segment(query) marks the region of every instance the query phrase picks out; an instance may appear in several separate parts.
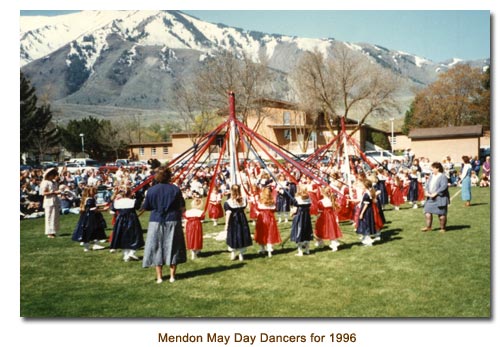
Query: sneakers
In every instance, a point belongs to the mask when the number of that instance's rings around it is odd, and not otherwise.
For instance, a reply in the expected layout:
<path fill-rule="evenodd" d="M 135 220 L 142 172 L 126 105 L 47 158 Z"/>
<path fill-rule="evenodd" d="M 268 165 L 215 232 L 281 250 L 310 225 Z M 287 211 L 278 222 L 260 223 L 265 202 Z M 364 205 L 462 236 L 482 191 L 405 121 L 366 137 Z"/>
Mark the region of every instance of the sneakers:
<path fill-rule="evenodd" d="M 133 253 L 129 253 L 128 256 L 129 259 L 136 260 L 136 261 L 140 259 Z"/>
<path fill-rule="evenodd" d="M 175 282 L 175 278 L 174 277 L 170 277 L 169 282 L 171 283 Z"/>
<path fill-rule="evenodd" d="M 238 256 L 239 261 L 243 261 L 244 259 L 244 257 L 242 253 L 241 252 Z"/>
<path fill-rule="evenodd" d="M 110 249 L 109 252 L 111 253 L 115 253 L 116 251 L 116 249 Z"/>
<path fill-rule="evenodd" d="M 101 246 L 97 244 L 95 244 L 92 246 L 92 250 L 101 250 L 105 248 L 106 247 Z"/>
<path fill-rule="evenodd" d="M 157 279 L 156 282 L 158 284 L 162 283 L 163 281 L 161 278 L 159 279 Z"/>
<path fill-rule="evenodd" d="M 369 236 L 365 236 L 361 241 L 361 243 L 365 246 L 372 246 L 373 241 Z"/>
<path fill-rule="evenodd" d="M 230 260 L 235 260 L 236 258 L 236 254 L 233 250 L 230 255 Z"/>
<path fill-rule="evenodd" d="M 418 207 L 418 205 L 417 204 L 413 204 L 413 209 L 417 209 Z"/>

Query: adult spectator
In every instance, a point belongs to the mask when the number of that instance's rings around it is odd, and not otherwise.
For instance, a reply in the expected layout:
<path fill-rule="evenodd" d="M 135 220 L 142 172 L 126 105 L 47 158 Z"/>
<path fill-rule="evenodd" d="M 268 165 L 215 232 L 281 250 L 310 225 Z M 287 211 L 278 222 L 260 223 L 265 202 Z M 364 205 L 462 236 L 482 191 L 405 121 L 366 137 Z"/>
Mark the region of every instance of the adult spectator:
<path fill-rule="evenodd" d="M 155 178 L 157 184 L 148 189 L 142 208 L 144 210 L 152 211 L 150 217 L 148 228 L 143 261 L 143 267 L 155 267 L 157 283 L 163 282 L 163 265 L 169 265 L 170 269 L 170 282 L 174 282 L 177 266 L 179 264 L 187 261 L 186 254 L 186 248 L 183 231 L 182 222 L 182 214 L 185 209 L 185 201 L 179 188 L 171 183 L 172 174 L 169 168 L 163 167 L 158 168 Z"/>
<path fill-rule="evenodd" d="M 471 178 L 472 166 L 470 163 L 470 158 L 467 156 L 462 156 L 463 165 L 462 168 L 460 177 L 461 191 L 462 200 L 465 201 L 465 206 L 468 207 L 470 206 L 471 196 Z"/>
<path fill-rule="evenodd" d="M 45 233 L 48 238 L 54 238 L 59 230 L 60 201 L 58 196 L 60 193 L 56 180 L 58 176 L 57 168 L 50 168 L 45 171 L 40 187 L 41 194 L 44 198 L 43 203 L 43 207 L 45 211 Z"/>
<path fill-rule="evenodd" d="M 444 173 L 444 169 L 441 163 L 435 161 L 431 166 L 432 173 L 425 187 L 425 195 L 426 199 L 424 207 L 426 226 L 420 230 L 426 232 L 432 230 L 433 214 L 439 215 L 440 228 L 440 232 L 445 232 L 446 230 L 448 205 L 450 201 L 448 187 L 448 181 Z"/>
<path fill-rule="evenodd" d="M 491 169 L 490 156 L 487 156 L 484 163 L 483 163 L 482 167 L 483 171 L 482 173 L 484 176 L 485 174 L 488 179 L 489 182 L 490 178 L 490 173 Z"/>
<path fill-rule="evenodd" d="M 481 162 L 478 157 L 479 156 L 475 156 L 470 162 L 472 167 L 472 170 L 475 172 L 476 176 L 479 176 L 479 174 L 481 167 Z"/>

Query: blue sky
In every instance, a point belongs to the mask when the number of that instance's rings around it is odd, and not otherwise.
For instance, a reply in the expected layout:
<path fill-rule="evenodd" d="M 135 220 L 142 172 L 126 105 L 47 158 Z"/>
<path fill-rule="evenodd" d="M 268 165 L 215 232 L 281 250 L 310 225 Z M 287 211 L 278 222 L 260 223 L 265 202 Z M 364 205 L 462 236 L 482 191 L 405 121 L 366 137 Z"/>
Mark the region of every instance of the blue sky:
<path fill-rule="evenodd" d="M 342 41 L 371 43 L 417 55 L 439 62 L 449 58 L 478 59 L 490 58 L 490 12 L 485 10 L 441 11 L 434 10 L 396 11 L 381 11 L 321 10 L 265 11 L 245 10 L 226 11 L 224 10 L 206 11 L 186 10 L 185 12 L 206 21 L 224 24 L 250 30 L 304 37 L 319 38 L 331 37 Z M 51 15 L 69 12 L 67 11 L 21 11 L 21 15 Z"/>

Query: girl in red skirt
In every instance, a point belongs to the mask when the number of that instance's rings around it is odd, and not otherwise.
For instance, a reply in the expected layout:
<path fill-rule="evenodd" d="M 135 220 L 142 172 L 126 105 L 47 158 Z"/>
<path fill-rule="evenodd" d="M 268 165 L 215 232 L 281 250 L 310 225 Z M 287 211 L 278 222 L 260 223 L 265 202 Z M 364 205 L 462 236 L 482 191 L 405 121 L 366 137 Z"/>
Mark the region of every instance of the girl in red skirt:
<path fill-rule="evenodd" d="M 210 195 L 209 200 L 208 215 L 213 221 L 213 225 L 217 227 L 217 220 L 220 218 L 224 217 L 224 211 L 222 205 L 222 195 L 221 193 L 218 189 L 217 191 L 213 191 Z"/>
<path fill-rule="evenodd" d="M 392 205 L 393 205 L 395 210 L 399 210 L 400 206 L 400 205 L 404 204 L 403 182 L 402 181 L 399 176 L 395 175 L 393 176 L 391 187 L 391 196 L 390 201 Z"/>
<path fill-rule="evenodd" d="M 276 209 L 276 206 L 272 194 L 272 189 L 269 187 L 264 187 L 261 194 L 260 199 L 257 205 L 257 208 L 259 212 L 255 228 L 254 240 L 260 245 L 260 249 L 259 253 L 264 253 L 267 251 L 269 257 L 272 257 L 273 248 L 273 244 L 278 244 L 282 242 L 275 217 L 274 213 Z"/>
<path fill-rule="evenodd" d="M 185 230 L 186 238 L 186 248 L 191 251 L 191 259 L 196 259 L 200 252 L 203 247 L 203 237 L 202 222 L 205 217 L 204 212 L 202 209 L 202 200 L 199 198 L 194 198 L 191 204 L 191 209 L 184 211 L 184 217 L 186 220 Z"/>
<path fill-rule="evenodd" d="M 316 247 L 323 245 L 324 240 L 331 240 L 330 247 L 333 251 L 337 251 L 339 243 L 337 239 L 343 236 L 338 221 L 338 217 L 335 210 L 337 207 L 335 201 L 335 195 L 333 190 L 329 187 L 322 188 L 323 198 L 318 203 L 319 216 L 316 222 L 314 233 L 317 239 Z"/>

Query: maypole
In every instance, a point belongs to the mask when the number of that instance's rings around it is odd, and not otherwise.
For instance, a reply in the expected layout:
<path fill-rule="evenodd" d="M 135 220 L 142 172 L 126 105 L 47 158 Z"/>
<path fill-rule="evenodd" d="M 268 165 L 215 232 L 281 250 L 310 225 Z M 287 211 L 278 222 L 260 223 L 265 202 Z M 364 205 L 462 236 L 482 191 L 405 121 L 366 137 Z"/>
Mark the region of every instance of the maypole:
<path fill-rule="evenodd" d="M 344 172 L 345 172 L 347 176 L 346 178 L 349 191 L 349 195 L 352 199 L 352 188 L 351 173 L 349 155 L 345 125 L 345 122 L 344 117 L 341 117 L 341 130 L 343 139 L 344 157 Z"/>
<path fill-rule="evenodd" d="M 230 176 L 231 184 L 239 184 L 239 172 L 237 156 L 236 135 L 237 130 L 236 127 L 235 102 L 235 96 L 234 92 L 230 91 L 229 94 L 229 119 L 230 123 L 229 130 L 230 128 L 229 148 L 229 152 L 231 172 Z"/>

